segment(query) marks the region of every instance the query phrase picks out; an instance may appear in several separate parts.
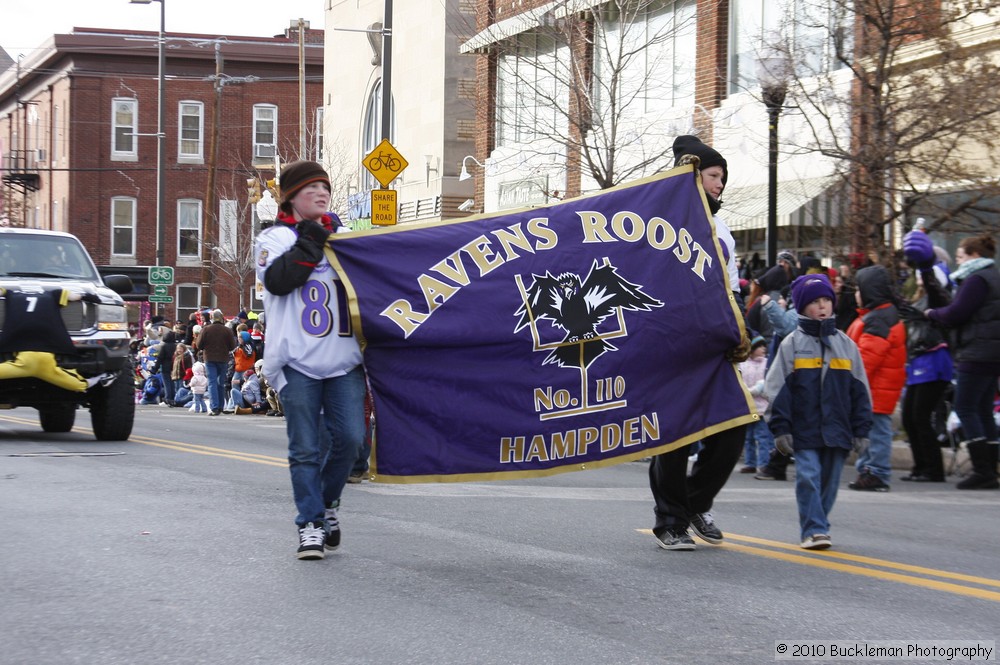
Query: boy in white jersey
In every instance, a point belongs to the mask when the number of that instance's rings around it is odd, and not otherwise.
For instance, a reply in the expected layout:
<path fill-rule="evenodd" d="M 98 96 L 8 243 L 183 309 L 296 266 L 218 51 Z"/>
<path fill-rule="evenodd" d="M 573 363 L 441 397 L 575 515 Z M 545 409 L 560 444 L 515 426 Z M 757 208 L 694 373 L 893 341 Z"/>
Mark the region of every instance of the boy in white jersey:
<path fill-rule="evenodd" d="M 329 234 L 347 230 L 328 209 L 331 190 L 329 176 L 316 162 L 298 161 L 283 167 L 280 178 L 282 198 L 276 223 L 260 233 L 256 241 L 257 275 L 267 292 L 264 300 L 268 325 L 263 374 L 278 392 L 284 411 L 289 447 L 288 457 L 299 530 L 298 559 L 323 559 L 325 549 L 335 549 L 340 543 L 339 509 L 341 494 L 364 437 L 365 378 L 360 348 L 353 334 L 345 290 L 323 253 Z"/>

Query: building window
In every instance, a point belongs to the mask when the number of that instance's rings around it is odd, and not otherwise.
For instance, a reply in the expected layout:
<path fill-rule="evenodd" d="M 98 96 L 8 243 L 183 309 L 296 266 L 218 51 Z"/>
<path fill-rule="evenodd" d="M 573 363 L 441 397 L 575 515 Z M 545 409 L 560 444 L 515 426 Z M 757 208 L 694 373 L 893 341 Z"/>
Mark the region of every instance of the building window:
<path fill-rule="evenodd" d="M 176 287 L 176 315 L 178 320 L 187 321 L 191 315 L 201 309 L 201 288 L 199 285 L 185 284 L 178 284 Z"/>
<path fill-rule="evenodd" d="M 320 107 L 316 109 L 315 120 L 315 138 L 316 136 L 314 152 L 315 156 L 315 161 L 322 163 L 323 155 L 323 136 L 324 108 Z"/>
<path fill-rule="evenodd" d="M 136 141 L 137 125 L 137 100 L 130 98 L 114 98 L 112 102 L 112 111 L 111 160 L 122 160 L 135 159 L 137 155 Z"/>
<path fill-rule="evenodd" d="M 187 258 L 196 258 L 200 257 L 201 234 L 202 204 L 201 200 L 183 199 L 178 201 L 177 213 L 178 225 L 178 257 Z"/>
<path fill-rule="evenodd" d="M 260 104 L 253 107 L 253 154 L 255 160 L 272 160 L 276 153 L 277 115 L 277 106 Z"/>
<path fill-rule="evenodd" d="M 204 141 L 204 106 L 202 102 L 190 101 L 181 101 L 179 107 L 178 160 L 203 161 Z"/>
<path fill-rule="evenodd" d="M 241 256 L 238 250 L 240 246 L 239 229 L 240 213 L 237 201 L 225 199 L 219 202 L 219 212 L 217 256 L 222 261 L 239 263 L 247 256 Z M 253 242 L 252 237 L 247 243 L 247 238 L 243 237 L 243 249 L 246 250 Z"/>
<path fill-rule="evenodd" d="M 658 8 L 648 10 L 645 19 L 645 42 L 648 46 L 644 50 L 646 78 L 641 87 L 641 93 L 645 99 L 645 112 L 652 112 L 677 107 L 689 107 L 694 103 L 695 89 L 696 15 L 696 2 L 692 0 L 678 0 L 673 2 L 666 2 Z"/>
<path fill-rule="evenodd" d="M 111 203 L 112 223 L 111 234 L 111 254 L 115 256 L 135 256 L 135 249 L 136 199 L 124 197 L 113 197 Z"/>
<path fill-rule="evenodd" d="M 733 94 L 758 86 L 756 67 L 759 55 L 780 38 L 792 48 L 791 61 L 795 63 L 795 76 L 805 78 L 845 66 L 835 58 L 838 45 L 845 53 L 851 51 L 852 25 L 847 10 L 839 3 L 816 3 L 806 0 L 788 0 L 784 3 L 775 3 L 770 0 L 732 0 L 730 5 L 729 92 Z M 791 26 L 791 34 L 783 34 L 781 28 Z"/>
<path fill-rule="evenodd" d="M 382 141 L 382 85 L 381 80 L 374 85 L 369 97 L 365 119 L 361 158 L 368 155 Z M 389 134 L 388 138 L 390 142 L 394 142 L 395 130 L 395 106 L 390 99 L 390 111 Z M 373 189 L 376 185 L 375 179 L 367 170 L 362 168 L 361 173 L 362 181 L 366 190 Z"/>
<path fill-rule="evenodd" d="M 540 136 L 557 136 L 561 108 L 566 108 L 566 85 L 569 80 L 564 56 L 560 51 L 553 36 L 525 33 L 515 37 L 510 43 L 513 49 L 499 56 L 497 70 L 497 145 L 529 142 Z"/>

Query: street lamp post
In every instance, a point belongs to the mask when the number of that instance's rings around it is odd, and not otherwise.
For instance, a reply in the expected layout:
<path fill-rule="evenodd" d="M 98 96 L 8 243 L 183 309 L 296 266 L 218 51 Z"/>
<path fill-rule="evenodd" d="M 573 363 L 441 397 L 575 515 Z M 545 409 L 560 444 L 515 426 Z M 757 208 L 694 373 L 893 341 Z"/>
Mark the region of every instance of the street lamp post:
<path fill-rule="evenodd" d="M 762 57 L 758 62 L 758 79 L 761 86 L 762 97 L 768 113 L 768 211 L 766 235 L 766 257 L 768 266 L 777 265 L 777 196 L 778 122 L 787 92 L 787 59 L 781 56 Z"/>
<path fill-rule="evenodd" d="M 131 4 L 149 4 L 153 2 L 160 2 L 160 21 L 158 39 L 158 82 L 157 105 L 157 153 L 156 220 L 156 266 L 164 265 L 164 207 L 165 185 L 165 152 L 164 148 L 165 132 L 165 105 L 164 100 L 165 78 L 165 0 L 129 0 Z"/>

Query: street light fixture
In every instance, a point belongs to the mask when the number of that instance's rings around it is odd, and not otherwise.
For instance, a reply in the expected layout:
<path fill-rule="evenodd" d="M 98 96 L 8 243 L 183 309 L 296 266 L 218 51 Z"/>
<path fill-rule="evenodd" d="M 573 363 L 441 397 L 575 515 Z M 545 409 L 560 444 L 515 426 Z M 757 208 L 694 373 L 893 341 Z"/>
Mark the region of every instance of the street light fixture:
<path fill-rule="evenodd" d="M 164 147 L 165 133 L 165 106 L 164 102 L 165 72 L 165 0 L 129 0 L 130 4 L 149 4 L 153 2 L 160 2 L 160 22 L 158 38 L 158 83 L 157 106 L 157 160 L 156 215 L 156 266 L 164 265 L 164 207 L 165 185 L 165 152 Z"/>
<path fill-rule="evenodd" d="M 769 146 L 768 153 L 768 212 L 766 238 L 766 255 L 768 267 L 776 265 L 777 253 L 777 171 L 778 149 L 778 122 L 787 92 L 789 60 L 782 54 L 761 57 L 757 63 L 757 70 L 763 101 L 767 109 Z"/>
<path fill-rule="evenodd" d="M 472 176 L 467 169 L 466 162 L 471 159 L 473 161 L 479 166 L 485 168 L 485 165 L 477 160 L 473 155 L 469 155 L 463 159 L 462 168 L 459 177 L 459 181 L 463 181 L 471 178 Z"/>

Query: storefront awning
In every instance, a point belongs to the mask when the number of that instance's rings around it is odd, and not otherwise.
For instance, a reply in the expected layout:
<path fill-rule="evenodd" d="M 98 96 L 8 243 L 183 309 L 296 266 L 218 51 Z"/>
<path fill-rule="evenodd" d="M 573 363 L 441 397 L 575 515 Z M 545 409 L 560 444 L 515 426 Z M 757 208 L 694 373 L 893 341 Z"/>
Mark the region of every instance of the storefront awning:
<path fill-rule="evenodd" d="M 498 42 L 539 26 L 543 15 L 554 9 L 558 2 L 548 2 L 542 6 L 532 9 L 490 25 L 460 46 L 460 53 L 472 53 Z"/>
<path fill-rule="evenodd" d="M 748 186 L 748 187 L 727 189 L 722 196 L 724 204 L 720 214 L 733 232 L 767 228 L 768 206 L 768 184 Z M 800 225 L 806 208 L 839 180 L 836 176 L 802 180 L 779 182 L 777 204 L 777 226 Z M 824 206 L 818 206 L 816 213 L 808 217 L 809 223 L 815 225 L 830 221 L 825 219 Z"/>
<path fill-rule="evenodd" d="M 575 13 L 585 11 L 607 2 L 609 0 L 556 0 L 490 25 L 460 46 L 460 53 L 471 53 L 480 51 L 491 45 L 542 25 L 548 20 L 560 19 Z"/>

